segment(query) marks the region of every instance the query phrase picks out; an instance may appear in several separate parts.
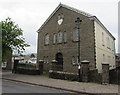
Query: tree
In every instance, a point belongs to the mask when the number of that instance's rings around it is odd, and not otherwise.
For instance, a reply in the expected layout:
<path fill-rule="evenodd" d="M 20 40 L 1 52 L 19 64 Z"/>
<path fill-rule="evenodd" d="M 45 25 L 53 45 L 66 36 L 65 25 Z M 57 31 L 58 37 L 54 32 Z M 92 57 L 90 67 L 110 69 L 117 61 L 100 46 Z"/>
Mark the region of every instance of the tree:
<path fill-rule="evenodd" d="M 35 55 L 33 53 L 29 56 L 32 58 L 35 58 Z"/>
<path fill-rule="evenodd" d="M 8 17 L 5 21 L 1 21 L 0 26 L 0 30 L 2 30 L 2 58 L 3 56 L 3 59 L 6 54 L 7 49 L 8 50 L 17 51 L 18 54 L 24 53 L 23 52 L 25 49 L 25 47 L 31 46 L 26 43 L 24 38 L 23 37 L 23 32 L 21 28 L 19 28 L 19 26 L 12 21 L 11 22 L 11 18 Z"/>

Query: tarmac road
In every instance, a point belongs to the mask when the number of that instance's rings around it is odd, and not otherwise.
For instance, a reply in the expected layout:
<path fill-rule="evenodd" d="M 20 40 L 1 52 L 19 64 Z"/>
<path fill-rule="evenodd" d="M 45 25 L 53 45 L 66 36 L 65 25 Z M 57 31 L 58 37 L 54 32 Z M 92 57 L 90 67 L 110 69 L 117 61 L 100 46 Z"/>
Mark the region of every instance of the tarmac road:
<path fill-rule="evenodd" d="M 2 80 L 2 93 L 66 93 L 63 91 L 59 90 L 45 87 L 38 86 L 34 85 L 28 84 L 17 82 L 5 80 Z"/>
<path fill-rule="evenodd" d="M 3 95 L 5 94 L 6 95 L 5 93 L 54 93 L 62 95 L 60 94 L 61 92 L 62 94 L 63 95 L 70 95 L 73 93 L 71 92 L 65 91 L 57 89 L 50 88 L 34 85 L 29 84 L 18 82 L 6 80 L 2 80 L 2 91 Z M 74 92 L 74 95 L 79 95 L 77 93 L 75 94 Z"/>

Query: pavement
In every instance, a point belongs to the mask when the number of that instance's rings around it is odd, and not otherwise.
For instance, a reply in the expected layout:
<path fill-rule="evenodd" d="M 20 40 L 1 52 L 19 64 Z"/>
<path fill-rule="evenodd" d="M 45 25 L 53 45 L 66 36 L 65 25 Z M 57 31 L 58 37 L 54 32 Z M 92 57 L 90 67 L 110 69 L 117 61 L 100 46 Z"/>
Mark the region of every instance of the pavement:
<path fill-rule="evenodd" d="M 118 94 L 119 89 L 118 91 L 119 88 L 120 90 L 120 86 L 112 84 L 106 84 L 106 85 L 94 83 L 89 82 L 87 83 L 83 82 L 71 81 L 66 80 L 54 79 L 47 77 L 49 76 L 41 75 L 28 75 L 18 74 L 14 74 L 10 72 L 11 73 L 3 73 L 2 75 L 2 79 L 5 79 L 19 82 L 26 83 L 34 85 L 42 86 L 47 87 L 59 89 L 63 90 L 70 91 L 78 93 L 93 95 L 100 95 L 102 94 L 107 95 L 105 94 L 110 95 L 120 95 L 120 94 Z"/>

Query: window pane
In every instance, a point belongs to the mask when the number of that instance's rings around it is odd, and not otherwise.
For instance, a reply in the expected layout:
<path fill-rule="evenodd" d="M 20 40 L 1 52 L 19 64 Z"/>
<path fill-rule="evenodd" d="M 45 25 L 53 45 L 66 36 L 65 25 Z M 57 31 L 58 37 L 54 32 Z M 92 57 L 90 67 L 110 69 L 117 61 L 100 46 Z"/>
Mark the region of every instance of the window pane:
<path fill-rule="evenodd" d="M 72 60 L 72 64 L 75 65 L 76 64 L 75 61 L 75 57 L 73 55 Z"/>
<path fill-rule="evenodd" d="M 59 32 L 58 35 L 58 43 L 62 43 L 62 32 Z"/>
<path fill-rule="evenodd" d="M 53 34 L 53 43 L 56 43 L 56 34 Z"/>
<path fill-rule="evenodd" d="M 104 33 L 102 31 L 102 45 L 104 45 Z"/>
<path fill-rule="evenodd" d="M 49 63 L 48 56 L 46 58 L 46 63 Z"/>
<path fill-rule="evenodd" d="M 49 43 L 49 34 L 46 34 L 45 37 L 45 45 L 48 45 Z"/>
<path fill-rule="evenodd" d="M 73 41 L 79 41 L 78 34 L 78 29 L 74 29 L 73 34 Z"/>

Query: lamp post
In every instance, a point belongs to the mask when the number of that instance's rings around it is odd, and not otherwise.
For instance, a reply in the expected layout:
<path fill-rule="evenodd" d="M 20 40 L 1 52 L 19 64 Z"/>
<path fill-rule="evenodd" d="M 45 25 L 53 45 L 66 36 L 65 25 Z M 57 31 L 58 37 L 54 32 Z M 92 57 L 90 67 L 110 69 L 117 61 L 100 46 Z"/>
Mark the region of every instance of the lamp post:
<path fill-rule="evenodd" d="M 81 18 L 77 17 L 77 20 L 76 18 L 75 22 L 77 26 L 78 34 L 78 55 L 77 53 L 78 57 L 77 55 L 78 59 L 78 70 L 79 80 L 77 81 L 80 81 L 80 23 L 83 21 L 79 19 Z"/>

